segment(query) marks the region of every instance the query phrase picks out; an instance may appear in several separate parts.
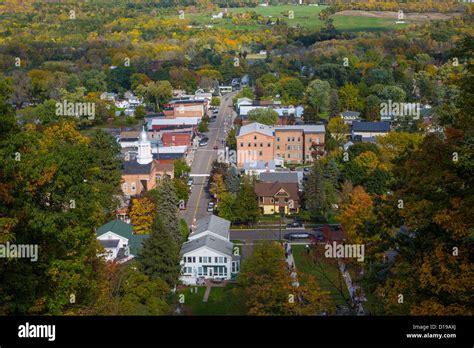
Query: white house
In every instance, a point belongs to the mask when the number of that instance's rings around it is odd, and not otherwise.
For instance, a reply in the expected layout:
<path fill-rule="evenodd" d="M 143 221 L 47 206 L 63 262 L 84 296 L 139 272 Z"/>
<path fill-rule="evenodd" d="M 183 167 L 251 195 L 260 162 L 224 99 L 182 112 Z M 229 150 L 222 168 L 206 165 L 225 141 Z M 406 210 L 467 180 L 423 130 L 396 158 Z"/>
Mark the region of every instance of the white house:
<path fill-rule="evenodd" d="M 190 235 L 187 242 L 183 243 L 180 254 L 182 258 L 181 262 L 182 270 L 180 278 L 183 284 L 191 285 L 195 285 L 199 279 L 217 279 L 228 280 L 233 279 L 240 269 L 240 256 L 237 249 L 234 250 L 233 244 L 229 240 L 229 233 L 230 221 L 221 218 L 215 215 L 209 215 L 197 221 L 196 228 Z"/>
<path fill-rule="evenodd" d="M 102 253 L 98 256 L 103 256 L 108 261 L 115 261 L 119 263 L 123 263 L 135 258 L 145 239 L 148 238 L 148 235 L 133 234 L 133 226 L 117 219 L 109 222 L 97 229 L 96 236 L 101 246 L 105 249 L 105 253 Z"/>

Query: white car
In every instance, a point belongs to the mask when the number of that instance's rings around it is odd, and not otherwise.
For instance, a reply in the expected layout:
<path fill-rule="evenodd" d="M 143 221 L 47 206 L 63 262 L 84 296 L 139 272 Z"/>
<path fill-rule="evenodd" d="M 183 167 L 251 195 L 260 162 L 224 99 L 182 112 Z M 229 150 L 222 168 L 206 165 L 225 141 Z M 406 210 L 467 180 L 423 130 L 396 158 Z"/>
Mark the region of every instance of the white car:
<path fill-rule="evenodd" d="M 208 204 L 207 211 L 209 212 L 213 212 L 214 210 L 214 204 L 215 206 L 214 202 L 209 202 Z"/>

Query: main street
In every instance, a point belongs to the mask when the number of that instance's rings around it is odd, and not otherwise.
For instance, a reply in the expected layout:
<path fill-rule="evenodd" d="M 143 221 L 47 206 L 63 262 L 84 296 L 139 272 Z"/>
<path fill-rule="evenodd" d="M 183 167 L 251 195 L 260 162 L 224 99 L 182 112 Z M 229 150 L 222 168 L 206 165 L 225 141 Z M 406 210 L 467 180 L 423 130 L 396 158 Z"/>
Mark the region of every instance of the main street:
<path fill-rule="evenodd" d="M 221 97 L 221 103 L 216 120 L 209 123 L 209 131 L 205 134 L 209 139 L 206 146 L 200 147 L 195 151 L 190 173 L 194 180 L 192 191 L 188 200 L 186 210 L 181 211 L 181 217 L 185 219 L 190 227 L 195 219 L 199 219 L 212 213 L 207 212 L 207 205 L 211 198 L 207 190 L 208 177 L 211 170 L 213 161 L 217 158 L 217 150 L 213 149 L 216 144 L 220 150 L 224 148 L 224 142 L 227 136 L 227 131 L 232 127 L 232 122 L 229 116 L 234 114 L 232 99 L 238 92 L 237 91 L 227 94 Z"/>

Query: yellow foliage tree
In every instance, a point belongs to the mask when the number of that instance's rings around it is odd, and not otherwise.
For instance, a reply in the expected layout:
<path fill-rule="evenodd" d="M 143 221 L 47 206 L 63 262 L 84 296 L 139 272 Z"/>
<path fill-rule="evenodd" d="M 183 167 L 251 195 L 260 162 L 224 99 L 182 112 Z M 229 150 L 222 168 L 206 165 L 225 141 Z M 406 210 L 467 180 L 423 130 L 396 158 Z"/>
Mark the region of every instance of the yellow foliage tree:
<path fill-rule="evenodd" d="M 156 207 L 152 200 L 146 197 L 141 198 L 136 198 L 132 199 L 132 207 L 130 212 L 130 216 L 133 226 L 134 232 L 137 234 L 150 234 L 151 228 L 155 215 Z"/>

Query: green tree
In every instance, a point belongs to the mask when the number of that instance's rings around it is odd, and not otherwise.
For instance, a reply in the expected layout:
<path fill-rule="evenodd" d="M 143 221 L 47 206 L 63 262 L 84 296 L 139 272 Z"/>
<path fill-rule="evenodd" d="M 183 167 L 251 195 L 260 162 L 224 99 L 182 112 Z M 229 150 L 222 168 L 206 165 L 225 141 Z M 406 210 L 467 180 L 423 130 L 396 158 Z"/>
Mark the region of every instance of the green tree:
<path fill-rule="evenodd" d="M 164 224 L 160 216 L 157 216 L 153 224 L 151 233 L 149 238 L 144 241 L 138 257 L 138 261 L 141 269 L 151 280 L 162 279 L 171 287 L 177 284 L 180 272 L 179 255 L 179 248 L 175 237 L 169 229 Z"/>
<path fill-rule="evenodd" d="M 306 90 L 307 104 L 311 106 L 316 112 L 316 115 L 320 115 L 328 110 L 329 102 L 330 89 L 330 85 L 327 81 L 317 80 L 313 80 L 309 85 Z"/>
<path fill-rule="evenodd" d="M 339 93 L 341 104 L 341 108 L 344 110 L 352 110 L 357 111 L 362 110 L 363 106 L 363 101 L 361 97 L 360 99 L 359 93 L 359 89 L 353 84 L 349 82 L 344 85 L 339 91 Z"/>
<path fill-rule="evenodd" d="M 241 188 L 238 194 L 237 198 L 237 202 L 236 215 L 239 222 L 248 224 L 255 223 L 258 219 L 260 215 L 260 209 L 258 203 L 258 199 L 254 188 L 254 184 L 251 177 L 247 176 L 243 176 Z"/>
<path fill-rule="evenodd" d="M 261 109 L 255 109 L 248 112 L 248 120 L 260 123 L 267 125 L 273 125 L 277 123 L 278 123 L 278 114 L 275 110 L 263 108 L 259 108 Z"/>
<path fill-rule="evenodd" d="M 336 89 L 332 89 L 330 93 L 329 100 L 329 116 L 332 117 L 339 115 L 340 111 L 340 107 L 339 96 L 338 92 Z"/>
<path fill-rule="evenodd" d="M 311 171 L 304 185 L 305 198 L 306 204 L 306 208 L 310 213 L 313 218 L 320 221 L 325 221 L 328 209 L 327 204 L 324 185 L 324 179 L 320 164 L 318 160 L 315 160 L 312 167 Z"/>

